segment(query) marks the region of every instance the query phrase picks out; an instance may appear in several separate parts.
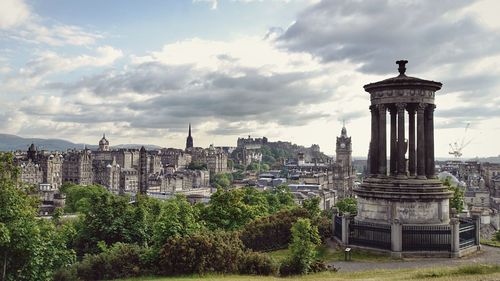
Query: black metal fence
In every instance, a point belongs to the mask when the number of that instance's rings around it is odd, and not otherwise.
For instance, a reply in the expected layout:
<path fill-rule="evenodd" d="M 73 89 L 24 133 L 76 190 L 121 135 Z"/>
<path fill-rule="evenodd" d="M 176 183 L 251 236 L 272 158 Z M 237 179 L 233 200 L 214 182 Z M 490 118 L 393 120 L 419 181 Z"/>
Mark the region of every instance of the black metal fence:
<path fill-rule="evenodd" d="M 341 240 L 342 238 L 342 217 L 338 216 L 335 216 L 334 219 L 334 236 Z"/>
<path fill-rule="evenodd" d="M 451 229 L 449 225 L 428 226 L 422 225 L 402 225 L 402 251 L 451 251 Z"/>
<path fill-rule="evenodd" d="M 476 245 L 476 226 L 475 222 L 471 219 L 462 219 L 464 218 L 460 219 L 459 232 L 459 248 L 461 249 Z"/>
<path fill-rule="evenodd" d="M 377 248 L 391 250 L 391 226 L 388 224 L 381 224 L 355 221 L 351 221 L 349 227 L 349 243 L 357 245 Z"/>

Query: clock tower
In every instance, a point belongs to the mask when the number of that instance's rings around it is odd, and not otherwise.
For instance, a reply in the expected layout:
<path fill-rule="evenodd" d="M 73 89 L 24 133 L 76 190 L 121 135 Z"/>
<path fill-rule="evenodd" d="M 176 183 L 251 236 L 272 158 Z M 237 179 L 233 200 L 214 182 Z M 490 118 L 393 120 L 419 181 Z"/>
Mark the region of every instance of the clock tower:
<path fill-rule="evenodd" d="M 337 137 L 336 144 L 336 159 L 337 163 L 341 164 L 348 172 L 347 176 L 350 176 L 352 172 L 352 150 L 351 137 L 347 137 L 347 131 L 345 127 L 345 122 L 341 131 L 341 136 Z"/>
<path fill-rule="evenodd" d="M 340 137 L 337 137 L 336 142 L 336 161 L 334 166 L 335 188 L 337 190 L 339 198 L 342 198 L 351 196 L 354 183 L 355 177 L 354 171 L 352 165 L 352 148 L 351 137 L 347 137 L 347 131 L 345 127 L 345 121 L 342 128 Z"/>

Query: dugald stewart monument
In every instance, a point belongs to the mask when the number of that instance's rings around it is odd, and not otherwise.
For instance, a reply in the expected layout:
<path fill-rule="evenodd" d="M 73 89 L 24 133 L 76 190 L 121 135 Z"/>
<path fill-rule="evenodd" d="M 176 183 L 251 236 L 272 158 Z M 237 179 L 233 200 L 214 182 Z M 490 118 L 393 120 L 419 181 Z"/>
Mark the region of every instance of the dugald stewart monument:
<path fill-rule="evenodd" d="M 435 93 L 442 88 L 443 83 L 406 76 L 406 60 L 397 60 L 399 76 L 364 85 L 364 90 L 370 94 L 371 128 L 371 136 L 368 160 L 368 176 L 354 191 L 358 202 L 356 215 L 345 214 L 341 217 L 334 215 L 333 224 L 335 236 L 346 246 L 361 247 L 387 251 L 394 257 L 410 256 L 428 256 L 459 257 L 479 250 L 479 219 L 459 219 L 454 209 L 450 209 L 450 199 L 453 193 L 436 177 L 434 151 L 434 111 L 436 107 L 434 101 Z"/>

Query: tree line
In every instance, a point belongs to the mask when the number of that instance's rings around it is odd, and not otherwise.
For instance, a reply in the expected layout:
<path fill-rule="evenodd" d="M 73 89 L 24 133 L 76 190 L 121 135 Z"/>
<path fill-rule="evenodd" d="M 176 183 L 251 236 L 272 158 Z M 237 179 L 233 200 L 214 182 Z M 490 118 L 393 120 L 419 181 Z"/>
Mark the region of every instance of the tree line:
<path fill-rule="evenodd" d="M 138 195 L 132 204 L 127 196 L 113 195 L 101 186 L 83 186 L 66 184 L 60 189 L 66 196 L 66 208 L 56 210 L 51 220 L 37 217 L 37 197 L 33 190 L 22 186 L 17 180 L 18 173 L 11 154 L 1 153 L 0 159 L 0 250 L 1 280 L 98 280 L 146 275 L 170 275 L 217 272 L 226 273 L 286 275 L 326 269 L 323 264 L 315 260 L 314 246 L 330 235 L 329 219 L 320 212 L 317 199 L 313 198 L 302 207 L 296 205 L 291 194 L 286 186 L 281 186 L 271 191 L 260 192 L 253 188 L 235 189 L 219 189 L 212 196 L 209 204 L 192 204 L 182 195 L 164 201 Z M 290 246 L 292 254 L 288 260 L 280 264 L 261 252 Z M 63 215 L 69 213 L 79 214 L 71 217 Z"/>

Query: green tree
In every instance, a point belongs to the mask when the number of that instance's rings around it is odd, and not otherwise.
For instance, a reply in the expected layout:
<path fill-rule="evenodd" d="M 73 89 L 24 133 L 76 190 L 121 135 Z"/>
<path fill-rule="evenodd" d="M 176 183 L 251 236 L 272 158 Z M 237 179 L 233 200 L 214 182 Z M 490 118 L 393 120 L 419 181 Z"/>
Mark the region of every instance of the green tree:
<path fill-rule="evenodd" d="M 9 153 L 0 153 L 0 248 L 1 280 L 52 280 L 53 272 L 60 267 L 67 266 L 73 262 L 75 258 L 74 252 L 67 249 L 64 235 L 55 227 L 52 221 L 36 218 L 36 212 L 37 200 L 26 193 L 22 188 L 18 188 L 17 176 L 18 171 L 13 162 L 13 155 Z"/>
<path fill-rule="evenodd" d="M 61 191 L 66 195 L 65 208 L 66 213 L 74 213 L 78 212 L 83 213 L 88 212 L 92 204 L 91 198 L 97 197 L 98 195 L 108 193 L 108 192 L 104 187 L 97 185 L 83 186 L 72 184 L 65 183 Z"/>
<path fill-rule="evenodd" d="M 302 205 L 309 213 L 312 218 L 317 217 L 320 215 L 321 211 L 319 204 L 320 204 L 320 197 L 316 196 L 307 199 L 303 201 Z"/>
<path fill-rule="evenodd" d="M 290 245 L 291 257 L 291 263 L 297 266 L 298 273 L 303 274 L 307 274 L 310 270 L 310 265 L 314 262 L 317 255 L 317 247 L 321 241 L 319 236 L 317 227 L 311 225 L 311 221 L 306 218 L 300 218 L 293 225 L 291 230 L 292 234 L 292 240 Z"/>
<path fill-rule="evenodd" d="M 207 165 L 206 163 L 198 162 L 192 162 L 188 165 L 188 169 L 193 170 L 207 170 Z"/>
<path fill-rule="evenodd" d="M 220 188 L 211 196 L 210 204 L 204 209 L 203 217 L 209 228 L 214 229 L 234 230 L 241 227 L 253 219 L 253 213 L 250 206 L 243 202 L 244 191 L 240 189 L 228 190 L 226 191 Z"/>
<path fill-rule="evenodd" d="M 109 246 L 117 242 L 132 243 L 136 243 L 140 245 L 147 245 L 151 234 L 151 227 L 148 223 L 148 211 L 145 205 L 141 203 L 142 197 L 138 195 L 136 205 L 129 204 L 129 199 L 124 196 L 118 196 L 107 192 L 100 194 L 93 194 L 90 199 L 92 203 L 87 211 L 84 212 L 80 220 L 76 225 L 78 234 L 75 242 L 78 254 L 89 253 L 96 253 L 100 250 L 97 246 L 100 241 L 102 241 Z"/>
<path fill-rule="evenodd" d="M 335 205 L 335 207 L 337 207 L 340 213 L 345 213 L 356 214 L 357 212 L 357 202 L 356 198 L 352 197 L 346 197 L 346 198 L 339 200 Z"/>
<path fill-rule="evenodd" d="M 250 163 L 248 166 L 247 164 L 246 170 L 251 171 L 256 171 L 260 170 L 260 164 L 256 162 L 254 162 Z"/>
<path fill-rule="evenodd" d="M 216 189 L 217 188 L 221 188 L 226 189 L 230 188 L 231 185 L 233 180 L 233 177 L 231 173 L 217 173 L 219 174 L 215 174 L 212 179 L 212 182 Z"/>
<path fill-rule="evenodd" d="M 464 208 L 464 190 L 462 190 L 458 185 L 454 185 L 451 183 L 451 179 L 452 178 L 448 177 L 443 181 L 443 185 L 445 185 L 448 189 L 449 190 L 453 192 L 453 196 L 450 200 L 450 208 L 454 208 L 456 209 L 458 213 L 462 212 Z"/>
<path fill-rule="evenodd" d="M 292 194 L 290 190 L 286 184 L 282 184 L 272 189 L 272 191 L 266 191 L 267 195 L 268 202 L 269 208 L 269 214 L 275 213 L 283 209 L 295 207 L 297 206 L 295 202 Z"/>
<path fill-rule="evenodd" d="M 171 237 L 181 237 L 201 229 L 202 227 L 199 222 L 198 209 L 194 207 L 186 200 L 185 196 L 179 195 L 173 199 L 166 201 L 162 206 L 160 214 L 154 225 L 154 236 L 153 241 L 158 249 Z"/>

